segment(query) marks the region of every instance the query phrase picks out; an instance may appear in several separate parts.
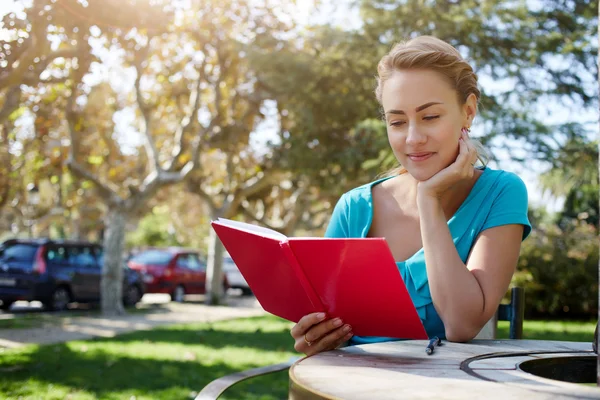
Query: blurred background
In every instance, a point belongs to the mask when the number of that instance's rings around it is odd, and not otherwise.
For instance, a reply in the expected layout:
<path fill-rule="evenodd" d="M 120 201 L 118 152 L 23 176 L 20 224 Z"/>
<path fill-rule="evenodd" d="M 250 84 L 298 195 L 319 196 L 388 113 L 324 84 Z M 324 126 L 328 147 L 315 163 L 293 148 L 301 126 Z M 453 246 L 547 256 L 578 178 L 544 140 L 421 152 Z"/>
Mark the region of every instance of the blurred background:
<path fill-rule="evenodd" d="M 104 244 L 104 267 L 116 271 L 120 264 L 146 249 L 188 249 L 189 263 L 204 262 L 210 304 L 218 304 L 228 286 L 223 281 L 223 250 L 208 223 L 219 216 L 261 224 L 290 236 L 322 235 L 333 206 L 343 191 L 370 181 L 394 164 L 374 93 L 377 61 L 399 40 L 430 33 L 455 45 L 478 72 L 483 96 L 472 134 L 490 150 L 492 167 L 516 172 L 527 182 L 530 198 L 531 236 L 525 241 L 513 284 L 526 288 L 526 318 L 598 319 L 598 130 L 597 3 L 589 0 L 508 1 L 326 0 L 321 1 L 267 0 L 2 0 L 0 8 L 0 241 L 16 238 L 74 239 Z"/>

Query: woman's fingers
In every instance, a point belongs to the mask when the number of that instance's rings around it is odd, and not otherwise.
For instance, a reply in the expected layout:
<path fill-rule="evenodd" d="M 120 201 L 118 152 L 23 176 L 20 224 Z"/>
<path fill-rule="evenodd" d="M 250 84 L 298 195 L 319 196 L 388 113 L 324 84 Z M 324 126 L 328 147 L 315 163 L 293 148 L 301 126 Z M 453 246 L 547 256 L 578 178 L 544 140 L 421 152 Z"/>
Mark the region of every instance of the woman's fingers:
<path fill-rule="evenodd" d="M 323 321 L 310 327 L 302 333 L 304 324 L 309 323 L 314 318 L 309 318 L 303 317 L 296 326 L 292 329 L 292 335 L 295 339 L 294 350 L 310 355 L 337 347 L 346 340 L 345 338 L 351 330 L 350 326 L 347 329 L 339 318 Z"/>
<path fill-rule="evenodd" d="M 331 320 L 325 321 L 319 324 L 314 326 L 307 332 L 305 336 L 307 341 L 312 342 L 316 342 L 321 338 L 325 336 L 330 332 L 340 327 L 343 323 L 341 319 L 336 318 Z"/>
<path fill-rule="evenodd" d="M 469 152 L 469 147 L 466 140 L 465 141 L 464 134 L 463 135 L 459 141 L 459 153 L 455 162 L 456 166 L 458 169 L 458 171 L 462 171 L 465 166 L 465 165 L 469 165 L 469 159 L 470 161 Z"/>
<path fill-rule="evenodd" d="M 460 161 L 457 157 L 457 161 L 460 163 L 461 171 L 467 176 L 472 176 L 473 172 L 473 167 L 477 161 L 477 151 L 475 147 L 464 132 L 461 134 L 460 147 L 460 151 L 459 153 Z"/>
<path fill-rule="evenodd" d="M 332 331 L 330 331 L 324 336 L 319 339 L 308 348 L 308 352 L 306 352 L 307 355 L 311 355 L 320 352 L 334 349 L 344 342 L 350 339 L 352 335 L 351 328 L 350 326 L 346 324 L 338 327 Z"/>
<path fill-rule="evenodd" d="M 326 318 L 326 314 L 321 312 L 319 313 L 312 313 L 305 316 L 301 318 L 298 322 L 291 330 L 291 334 L 294 339 L 302 337 L 312 326 L 316 325 L 321 322 Z"/>

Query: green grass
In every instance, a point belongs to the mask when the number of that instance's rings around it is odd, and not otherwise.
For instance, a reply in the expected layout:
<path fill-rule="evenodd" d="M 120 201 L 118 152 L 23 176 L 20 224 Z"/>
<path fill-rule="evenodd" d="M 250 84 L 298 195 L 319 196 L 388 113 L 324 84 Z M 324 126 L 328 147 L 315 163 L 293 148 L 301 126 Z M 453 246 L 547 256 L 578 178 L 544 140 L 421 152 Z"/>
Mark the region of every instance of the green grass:
<path fill-rule="evenodd" d="M 16 329 L 39 328 L 49 325 L 62 325 L 66 320 L 81 317 L 102 317 L 101 311 L 98 307 L 86 310 L 73 309 L 57 314 L 53 312 L 37 312 L 29 314 L 17 314 L 13 317 L 7 318 L 0 318 L 0 329 Z M 162 312 L 169 312 L 160 306 L 130 308 L 126 309 L 127 314 L 135 315 Z"/>
<path fill-rule="evenodd" d="M 299 355 L 293 351 L 293 344 L 289 335 L 290 323 L 274 317 L 262 317 L 203 324 L 182 325 L 132 333 L 109 339 L 100 339 L 45 346 L 32 346 L 11 350 L 0 350 L 0 399 L 137 399 L 190 399 L 210 381 L 238 371 L 284 361 Z M 558 340 L 591 342 L 595 326 L 594 322 L 525 321 L 524 336 L 528 339 Z M 235 386 L 226 392 L 224 399 L 269 400 L 287 398 L 288 382 L 287 370 L 279 373 L 251 379 Z M 499 322 L 499 337 L 508 337 L 508 322 Z"/>
<path fill-rule="evenodd" d="M 548 340 L 587 342 L 592 343 L 596 322 L 588 321 L 553 321 L 531 320 L 525 320 L 523 326 L 523 339 Z M 509 338 L 509 323 L 506 321 L 498 321 L 497 338 Z"/>
<path fill-rule="evenodd" d="M 42 326 L 46 323 L 47 319 L 44 315 L 44 317 L 37 315 L 31 314 L 33 315 L 25 315 L 13 318 L 0 319 L 0 329 L 16 329 L 37 328 Z"/>
<path fill-rule="evenodd" d="M 262 317 L 205 324 L 182 325 L 122 335 L 115 338 L 71 342 L 57 345 L 33 346 L 12 350 L 4 350 L 0 355 L 0 398 L 7 399 L 134 399 L 190 399 L 210 381 L 238 371 L 284 361 L 297 355 L 293 350 L 293 344 L 289 335 L 290 323 L 271 317 Z M 269 400 L 287 397 L 287 379 L 278 374 L 266 377 L 258 382 L 251 382 L 238 388 L 229 395 L 231 399 L 238 398 Z M 257 395 L 243 394 L 250 389 L 258 389 Z"/>

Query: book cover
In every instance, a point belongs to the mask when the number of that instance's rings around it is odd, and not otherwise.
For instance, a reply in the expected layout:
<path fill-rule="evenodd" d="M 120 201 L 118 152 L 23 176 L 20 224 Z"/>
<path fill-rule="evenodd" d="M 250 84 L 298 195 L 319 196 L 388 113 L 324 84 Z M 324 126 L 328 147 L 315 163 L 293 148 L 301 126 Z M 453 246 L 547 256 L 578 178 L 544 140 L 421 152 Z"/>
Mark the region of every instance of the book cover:
<path fill-rule="evenodd" d="M 259 226 L 219 218 L 211 223 L 224 246 L 246 280 L 262 307 L 268 312 L 294 322 L 310 313 L 324 311 L 331 318 L 338 317 L 351 326 L 355 335 L 364 336 L 381 336 L 408 339 L 427 339 L 427 335 L 405 286 L 386 241 L 382 238 L 321 238 L 317 237 L 289 238 L 275 231 Z"/>

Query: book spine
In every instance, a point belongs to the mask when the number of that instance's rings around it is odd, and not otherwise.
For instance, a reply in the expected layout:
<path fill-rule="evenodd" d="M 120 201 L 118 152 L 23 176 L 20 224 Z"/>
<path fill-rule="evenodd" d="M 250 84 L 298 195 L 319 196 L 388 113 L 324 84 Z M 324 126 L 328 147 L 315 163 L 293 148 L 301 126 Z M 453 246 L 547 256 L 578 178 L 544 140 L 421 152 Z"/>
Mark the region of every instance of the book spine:
<path fill-rule="evenodd" d="M 304 272 L 292 250 L 288 242 L 284 241 L 279 243 L 284 253 L 290 264 L 294 270 L 296 275 L 300 282 L 312 305 L 315 310 L 314 312 L 327 312 L 317 293 L 314 289 L 304 273 Z"/>

